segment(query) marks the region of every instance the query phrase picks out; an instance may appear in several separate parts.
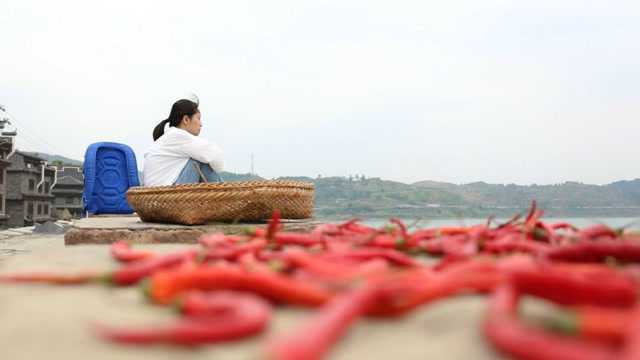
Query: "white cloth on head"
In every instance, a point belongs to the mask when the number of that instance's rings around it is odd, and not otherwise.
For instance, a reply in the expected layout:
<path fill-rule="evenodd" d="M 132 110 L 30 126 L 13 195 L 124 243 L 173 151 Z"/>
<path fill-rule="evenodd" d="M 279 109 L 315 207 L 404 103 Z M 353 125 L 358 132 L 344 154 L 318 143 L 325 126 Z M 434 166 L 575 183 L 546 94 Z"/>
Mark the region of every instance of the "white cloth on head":
<path fill-rule="evenodd" d="M 144 156 L 143 181 L 144 186 L 156 186 L 173 185 L 190 158 L 210 165 L 212 169 L 219 173 L 222 171 L 224 166 L 222 149 L 217 145 L 177 127 L 169 127 L 164 134 L 154 142 Z"/>

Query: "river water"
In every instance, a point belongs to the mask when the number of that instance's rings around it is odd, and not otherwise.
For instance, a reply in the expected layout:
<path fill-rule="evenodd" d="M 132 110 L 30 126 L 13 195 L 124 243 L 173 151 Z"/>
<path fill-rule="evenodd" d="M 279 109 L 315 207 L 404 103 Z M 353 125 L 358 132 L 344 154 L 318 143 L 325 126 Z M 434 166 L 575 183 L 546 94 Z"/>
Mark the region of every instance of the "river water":
<path fill-rule="evenodd" d="M 547 223 L 564 222 L 568 222 L 579 228 L 595 224 L 606 224 L 614 228 L 625 227 L 640 231 L 640 218 L 611 217 L 593 218 L 545 218 L 541 219 Z M 487 219 L 473 218 L 453 218 L 451 219 L 423 219 L 418 221 L 417 219 L 401 219 L 407 224 L 413 224 L 417 221 L 417 228 L 452 226 L 467 226 L 486 223 Z M 363 223 L 377 228 L 389 223 L 388 219 L 364 219 Z M 493 223 L 500 223 L 505 222 L 509 219 L 496 219 Z M 331 222 L 340 222 L 345 220 L 324 220 L 322 221 Z"/>

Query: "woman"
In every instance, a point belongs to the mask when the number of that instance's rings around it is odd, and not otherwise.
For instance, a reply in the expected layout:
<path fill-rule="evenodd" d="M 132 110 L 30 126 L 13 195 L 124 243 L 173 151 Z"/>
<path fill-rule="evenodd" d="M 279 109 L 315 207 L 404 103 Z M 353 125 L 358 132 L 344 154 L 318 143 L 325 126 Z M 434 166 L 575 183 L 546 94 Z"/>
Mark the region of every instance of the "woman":
<path fill-rule="evenodd" d="M 221 182 L 218 172 L 223 171 L 223 157 L 222 150 L 217 146 L 198 136 L 201 130 L 201 116 L 197 103 L 183 98 L 174 103 L 168 119 L 162 121 L 154 128 L 153 135 L 154 143 L 145 155 L 143 175 L 144 186 L 158 186 L 205 182 Z M 170 126 L 165 131 L 166 125 Z"/>

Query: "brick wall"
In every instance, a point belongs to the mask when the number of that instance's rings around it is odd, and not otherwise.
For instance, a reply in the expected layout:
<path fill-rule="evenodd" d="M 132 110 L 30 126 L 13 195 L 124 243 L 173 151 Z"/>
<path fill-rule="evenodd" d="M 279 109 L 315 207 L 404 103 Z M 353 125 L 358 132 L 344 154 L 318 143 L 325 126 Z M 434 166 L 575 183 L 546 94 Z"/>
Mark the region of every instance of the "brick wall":
<path fill-rule="evenodd" d="M 11 164 L 8 169 L 23 169 L 25 166 L 24 161 L 24 157 L 17 153 L 16 153 L 10 158 Z"/>
<path fill-rule="evenodd" d="M 9 227 L 24 227 L 24 217 L 25 211 L 23 206 L 24 202 L 22 201 L 13 201 L 7 201 L 6 206 L 7 204 L 7 210 L 6 214 L 10 217 L 8 218 L 7 223 Z"/>
<path fill-rule="evenodd" d="M 21 173 L 7 173 L 6 184 L 7 198 L 12 199 L 20 198 L 22 194 L 22 184 L 24 177 Z"/>

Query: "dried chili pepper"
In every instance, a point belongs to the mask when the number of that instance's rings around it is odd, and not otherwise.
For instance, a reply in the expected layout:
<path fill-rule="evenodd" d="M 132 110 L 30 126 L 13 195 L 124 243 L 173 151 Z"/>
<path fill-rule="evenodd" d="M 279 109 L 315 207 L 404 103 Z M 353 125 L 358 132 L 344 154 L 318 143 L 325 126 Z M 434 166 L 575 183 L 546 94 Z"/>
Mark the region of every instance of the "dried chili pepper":
<path fill-rule="evenodd" d="M 138 344 L 166 343 L 190 346 L 238 339 L 261 332 L 269 322 L 271 314 L 271 309 L 268 303 L 256 296 L 231 292 L 216 292 L 207 294 L 188 294 L 182 302 L 181 311 L 185 314 L 184 318 L 173 324 L 165 325 L 158 325 L 142 328 L 131 329 L 121 328 L 113 328 L 98 324 L 95 328 L 98 335 L 108 340 L 121 343 Z"/>
<path fill-rule="evenodd" d="M 327 252 L 323 257 L 324 259 L 337 260 L 351 260 L 357 262 L 366 261 L 374 259 L 383 259 L 398 266 L 411 267 L 421 265 L 418 261 L 402 252 L 393 249 L 389 249 L 373 247 L 361 247 L 353 249 L 352 248 L 337 250 L 331 252 Z"/>
<path fill-rule="evenodd" d="M 512 282 L 520 291 L 548 299 L 563 305 L 574 305 L 585 304 L 618 307 L 628 307 L 634 305 L 637 299 L 635 284 L 629 278 L 622 275 L 616 277 L 608 275 L 605 279 L 595 278 L 559 269 L 554 269 L 552 265 L 536 269 L 520 269 L 511 271 L 509 275 Z"/>
<path fill-rule="evenodd" d="M 563 360 L 612 360 L 617 359 L 617 352 L 611 348 L 601 344 L 588 342 L 577 338 L 561 337 L 531 326 L 527 326 L 519 321 L 516 313 L 519 296 L 518 290 L 512 284 L 504 284 L 495 290 L 490 300 L 488 313 L 483 325 L 484 334 L 494 346 L 499 350 L 520 359 L 535 360 L 546 360 L 550 359 Z"/>
<path fill-rule="evenodd" d="M 58 285 L 76 285 L 89 283 L 99 281 L 104 276 L 103 273 L 89 272 L 77 274 L 59 274 L 44 272 L 35 272 L 33 273 L 11 274 L 0 274 L 0 283 L 34 283 Z"/>
<path fill-rule="evenodd" d="M 578 228 L 571 224 L 567 222 L 561 222 L 557 223 L 554 223 L 550 225 L 551 228 L 555 230 L 562 229 L 568 229 L 574 231 L 578 231 Z"/>
<path fill-rule="evenodd" d="M 281 223 L 281 213 L 279 209 L 275 209 L 273 212 L 272 217 L 268 225 L 266 234 L 266 238 L 269 240 L 273 240 L 276 233 L 279 231 Z"/>
<path fill-rule="evenodd" d="M 112 244 L 110 249 L 112 257 L 118 261 L 126 263 L 131 262 L 147 259 L 156 255 L 152 252 L 148 251 L 133 250 L 127 242 L 121 241 L 117 241 Z"/>
<path fill-rule="evenodd" d="M 584 240 L 593 240 L 601 238 L 616 238 L 619 234 L 618 232 L 606 225 L 602 224 L 598 224 L 586 228 L 579 231 L 577 235 L 579 239 Z"/>
<path fill-rule="evenodd" d="M 497 226 L 497 229 L 501 229 L 510 227 L 511 226 L 517 222 L 522 216 L 519 212 L 518 214 L 516 214 L 510 219 L 508 221 Z"/>
<path fill-rule="evenodd" d="M 204 262 L 223 259 L 228 260 L 235 260 L 241 256 L 248 253 L 255 253 L 265 248 L 267 244 L 265 239 L 258 238 L 248 242 L 231 246 L 227 245 L 220 247 L 211 249 L 206 252 L 203 258 Z"/>
<path fill-rule="evenodd" d="M 104 280 L 118 285 L 132 285 L 137 283 L 141 280 L 153 274 L 158 271 L 175 267 L 195 258 L 197 251 L 193 250 L 187 250 L 187 251 L 160 256 L 137 262 L 127 265 L 108 274 L 103 277 Z"/>
<path fill-rule="evenodd" d="M 280 232 L 275 234 L 274 238 L 274 242 L 280 245 L 293 245 L 308 246 L 321 245 L 325 243 L 322 237 L 315 234 L 282 232 Z"/>
<path fill-rule="evenodd" d="M 278 273 L 261 271 L 248 272 L 233 266 L 203 266 L 193 269 L 162 272 L 155 274 L 151 277 L 147 291 L 151 299 L 159 303 L 168 303 L 184 292 L 192 290 L 225 290 L 223 289 L 250 291 L 274 300 L 298 305 L 315 306 L 323 304 L 331 298 L 332 294 L 320 287 L 315 285 L 294 280 Z"/>
<path fill-rule="evenodd" d="M 625 338 L 625 346 L 623 351 L 620 357 L 621 360 L 634 360 L 640 358 L 640 306 L 636 306 L 632 315 L 630 318 L 630 324 L 626 331 Z"/>
<path fill-rule="evenodd" d="M 550 246 L 543 243 L 525 240 L 519 235 L 513 234 L 492 241 L 488 241 L 483 244 L 483 250 L 493 253 L 499 254 L 515 252 L 520 252 L 535 255 L 544 255 L 550 248 Z"/>
<path fill-rule="evenodd" d="M 152 257 L 127 264 L 116 270 L 111 272 L 85 272 L 77 274 L 58 274 L 45 272 L 16 274 L 10 274 L 0 275 L 0 282 L 15 283 L 38 283 L 58 285 L 73 285 L 84 284 L 94 282 L 107 282 L 115 285 L 126 286 L 135 284 L 141 280 L 157 271 L 175 267 L 195 258 L 197 251 L 193 250 L 189 250 L 184 252 Z"/>
<path fill-rule="evenodd" d="M 493 290 L 504 278 L 497 271 L 495 264 L 481 261 L 469 261 L 453 265 L 445 271 L 435 273 L 427 269 L 420 269 L 400 275 L 391 277 L 383 281 L 380 292 L 380 297 L 371 311 L 374 315 L 381 316 L 400 315 L 408 312 L 423 304 L 458 294 L 473 292 L 485 292 Z"/>
<path fill-rule="evenodd" d="M 633 318 L 633 312 L 628 309 L 611 308 L 590 306 L 582 306 L 545 316 L 542 320 L 543 325 L 547 328 L 566 334 L 580 336 L 585 338 L 613 343 L 622 343 L 624 339 L 627 329 L 630 325 Z"/>
<path fill-rule="evenodd" d="M 546 257 L 551 260 L 560 261 L 593 262 L 600 262 L 610 258 L 614 258 L 621 261 L 640 262 L 640 243 L 633 241 L 619 240 L 621 241 L 609 240 L 604 240 L 600 241 L 586 241 L 578 243 L 556 247 L 551 249 L 546 253 Z"/>
<path fill-rule="evenodd" d="M 301 329 L 297 329 L 292 333 L 271 340 L 267 346 L 267 351 L 270 358 L 280 360 L 308 360 L 321 359 L 352 323 L 367 312 L 376 299 L 377 289 L 370 285 L 364 285 L 363 287 L 337 297 L 320 309 L 308 322 L 303 325 Z"/>

